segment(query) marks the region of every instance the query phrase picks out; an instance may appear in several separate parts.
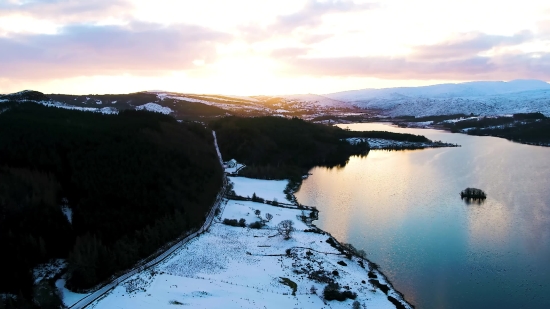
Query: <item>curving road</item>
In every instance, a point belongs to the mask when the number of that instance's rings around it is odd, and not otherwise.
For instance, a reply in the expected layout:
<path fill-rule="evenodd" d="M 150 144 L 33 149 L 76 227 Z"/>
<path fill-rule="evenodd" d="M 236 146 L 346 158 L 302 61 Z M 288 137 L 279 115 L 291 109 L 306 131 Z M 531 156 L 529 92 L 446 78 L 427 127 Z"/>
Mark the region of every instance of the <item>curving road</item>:
<path fill-rule="evenodd" d="M 78 301 L 74 304 L 68 307 L 72 309 L 80 309 L 86 307 L 96 300 L 104 295 L 119 284 L 128 278 L 142 271 L 152 267 L 164 260 L 179 248 L 195 237 L 207 230 L 213 222 L 217 209 L 219 209 L 227 188 L 227 179 L 224 172 L 223 180 L 223 184 L 221 189 L 217 196 L 215 201 L 204 223 L 199 230 L 188 235 L 173 245 L 154 259 L 144 264 L 132 269 L 126 273 L 114 279 L 109 283 Z M 215 132 L 213 130 L 214 144 L 223 169 L 223 163 L 217 143 Z"/>

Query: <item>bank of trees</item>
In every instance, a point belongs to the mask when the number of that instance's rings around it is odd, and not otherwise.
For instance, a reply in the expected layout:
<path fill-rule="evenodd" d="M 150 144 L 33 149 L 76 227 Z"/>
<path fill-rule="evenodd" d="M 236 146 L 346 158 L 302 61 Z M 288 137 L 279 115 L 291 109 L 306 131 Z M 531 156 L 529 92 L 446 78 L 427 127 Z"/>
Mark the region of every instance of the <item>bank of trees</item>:
<path fill-rule="evenodd" d="M 219 165 L 210 131 L 197 124 L 180 123 L 168 116 L 140 111 L 125 111 L 116 116 L 43 107 L 32 103 L 6 105 L 11 109 L 0 114 L 0 242 L 3 249 L 3 262 L 0 266 L 0 292 L 23 296 L 17 298 L 31 300 L 33 291 L 32 267 L 51 258 L 68 258 L 70 275 L 69 286 L 76 290 L 90 288 L 120 270 L 131 267 L 136 261 L 151 254 L 168 241 L 191 229 L 201 225 L 222 183 L 222 171 Z M 66 198 L 72 211 L 72 225 L 60 208 L 62 198 Z"/>
<path fill-rule="evenodd" d="M 517 113 L 510 117 L 498 116 L 500 117 L 484 117 L 477 119 L 473 119 L 450 123 L 440 123 L 449 129 L 453 132 L 460 132 L 464 129 L 467 129 L 466 133 L 470 135 L 503 137 L 507 139 L 524 143 L 550 145 L 550 119 L 541 113 Z"/>
<path fill-rule="evenodd" d="M 299 178 L 311 168 L 317 165 L 328 166 L 342 165 L 346 163 L 350 155 L 366 153 L 368 149 L 368 143 L 360 143 L 356 145 L 351 145 L 343 139 L 354 135 L 350 132 L 336 127 L 310 123 L 297 118 L 289 119 L 278 117 L 259 117 L 253 118 L 227 117 L 213 122 L 209 125 L 216 131 L 221 152 L 225 158 L 234 158 L 248 166 L 240 173 L 251 177 L 267 179 Z"/>

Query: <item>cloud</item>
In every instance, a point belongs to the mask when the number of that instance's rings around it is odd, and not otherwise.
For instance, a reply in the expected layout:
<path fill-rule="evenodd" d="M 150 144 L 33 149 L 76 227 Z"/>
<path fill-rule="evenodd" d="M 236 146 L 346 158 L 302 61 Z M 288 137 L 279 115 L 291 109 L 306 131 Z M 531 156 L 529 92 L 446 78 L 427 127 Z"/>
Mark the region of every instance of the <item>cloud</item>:
<path fill-rule="evenodd" d="M 80 0 L 36 0 L 34 1 L 25 1 L 17 2 L 13 1 L 0 3 L 0 17 L 14 15 L 19 15 L 41 19 L 52 19 L 58 22 L 83 22 L 92 21 L 111 16 L 125 16 L 133 6 L 130 1 L 124 0 L 88 0 L 84 1 Z"/>
<path fill-rule="evenodd" d="M 421 59 L 444 59 L 469 58 L 476 55 L 481 52 L 489 50 L 496 47 L 515 45 L 521 44 L 534 38 L 533 32 L 527 31 L 521 31 L 512 36 L 508 36 L 490 35 L 477 32 L 461 34 L 454 37 L 447 41 L 432 45 L 417 46 L 413 48 L 412 56 Z"/>
<path fill-rule="evenodd" d="M 484 57 L 476 56 L 464 59 L 452 60 L 440 60 L 422 61 L 400 57 L 393 58 L 387 57 L 353 57 L 331 58 L 298 58 L 283 60 L 287 66 L 287 73 L 314 76 L 339 76 L 374 77 L 384 79 L 442 79 L 446 80 L 507 79 L 528 78 L 550 80 L 550 53 L 542 54 L 510 54 L 491 57 Z"/>
<path fill-rule="evenodd" d="M 543 20 L 545 21 L 540 21 L 537 23 L 538 33 L 544 38 L 550 38 L 550 20 Z"/>
<path fill-rule="evenodd" d="M 294 54 L 273 53 L 272 56 L 279 59 L 286 67 L 286 73 L 315 76 L 348 76 L 375 77 L 383 79 L 433 79 L 456 80 L 534 78 L 550 80 L 550 52 L 540 53 L 529 53 L 511 52 L 483 57 L 480 53 L 499 47 L 518 45 L 536 39 L 534 34 L 529 31 L 522 31 L 510 36 L 490 35 L 478 32 L 456 35 L 441 43 L 430 45 L 415 46 L 409 55 L 391 57 L 381 56 L 332 57 L 318 58 L 307 57 L 305 51 L 294 50 Z"/>
<path fill-rule="evenodd" d="M 169 27 L 163 27 L 157 24 L 133 23 L 128 26 L 68 26 L 60 35 L 23 35 L 7 38 L 0 38 L 0 56 L 2 63 L 0 70 L 0 77 L 27 79 L 58 78 L 107 74 L 131 73 L 149 75 L 163 72 L 190 69 L 194 67 L 192 62 L 198 58 L 208 63 L 214 61 L 217 56 L 215 44 L 231 40 L 229 35 L 197 26 L 182 25 Z"/>
<path fill-rule="evenodd" d="M 358 4 L 350 1 L 342 1 L 334 0 L 322 2 L 313 0 L 309 0 L 303 8 L 302 10 L 288 15 L 279 16 L 274 24 L 270 28 L 274 31 L 284 33 L 288 33 L 300 27 L 314 27 L 319 26 L 322 22 L 322 17 L 325 15 L 335 13 L 342 13 L 354 11 L 375 9 L 379 6 L 377 4 L 369 3 Z"/>
<path fill-rule="evenodd" d="M 375 3 L 356 3 L 351 1 L 333 0 L 324 1 L 308 0 L 304 6 L 298 11 L 291 14 L 278 16 L 273 23 L 265 27 L 259 27 L 256 25 L 248 25 L 240 28 L 242 35 L 249 41 L 265 40 L 277 35 L 288 35 L 298 29 L 302 28 L 306 29 L 314 28 L 322 24 L 323 16 L 330 14 L 354 12 L 376 9 L 380 6 Z M 307 41 L 314 42 L 324 40 L 331 36 L 327 34 L 307 36 L 303 38 Z"/>

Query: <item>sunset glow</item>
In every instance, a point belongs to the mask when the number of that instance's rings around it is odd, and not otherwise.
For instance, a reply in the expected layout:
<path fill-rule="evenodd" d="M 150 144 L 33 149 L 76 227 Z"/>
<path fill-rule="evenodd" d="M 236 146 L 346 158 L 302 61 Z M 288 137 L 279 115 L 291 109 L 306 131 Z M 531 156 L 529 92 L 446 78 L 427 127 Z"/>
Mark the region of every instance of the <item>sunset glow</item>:
<path fill-rule="evenodd" d="M 550 2 L 542 0 L 505 1 L 469 0 L 437 1 L 433 0 L 343 1 L 261 1 L 239 0 L 234 1 L 210 0 L 199 1 L 97 0 L 84 1 L 70 0 L 9 0 L 0 2 L 0 94 L 29 89 L 50 93 L 120 93 L 153 89 L 183 92 L 249 95 L 259 94 L 326 93 L 353 89 L 427 85 L 436 83 L 480 80 L 540 79 L 550 82 Z"/>

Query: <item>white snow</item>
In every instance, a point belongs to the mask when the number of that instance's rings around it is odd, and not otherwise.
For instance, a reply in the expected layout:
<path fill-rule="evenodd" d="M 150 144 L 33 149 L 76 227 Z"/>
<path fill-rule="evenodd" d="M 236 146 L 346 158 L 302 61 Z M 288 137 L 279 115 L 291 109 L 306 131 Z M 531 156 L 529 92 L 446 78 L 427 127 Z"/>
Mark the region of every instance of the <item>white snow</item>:
<path fill-rule="evenodd" d="M 165 114 L 169 114 L 173 112 L 169 107 L 164 107 L 158 104 L 154 103 L 146 103 L 146 104 L 138 106 L 135 107 L 136 110 L 145 110 L 160 113 Z"/>
<path fill-rule="evenodd" d="M 103 114 L 118 114 L 118 110 L 116 108 L 110 107 L 106 107 L 99 109 L 99 112 Z"/>
<path fill-rule="evenodd" d="M 39 101 L 38 104 L 41 104 L 48 107 L 54 107 L 72 110 L 75 110 L 91 112 L 98 112 L 104 114 L 118 114 L 118 110 L 116 108 L 108 107 L 101 108 L 87 107 L 82 107 L 70 105 L 63 103 L 55 101 Z"/>
<path fill-rule="evenodd" d="M 87 294 L 75 293 L 69 290 L 65 287 L 66 281 L 65 279 L 58 279 L 55 283 L 56 286 L 61 293 L 62 300 L 65 306 L 69 307 L 73 305 L 88 295 L 90 294 Z"/>
<path fill-rule="evenodd" d="M 275 199 L 279 202 L 283 202 L 287 203 L 289 202 L 283 192 L 289 182 L 286 180 L 265 180 L 242 177 L 227 177 L 234 185 L 234 190 L 237 195 L 245 197 L 252 197 L 255 192 L 256 196 L 270 201 Z"/>
<path fill-rule="evenodd" d="M 371 150 L 382 149 L 407 148 L 426 148 L 447 146 L 451 146 L 451 144 L 433 143 L 415 142 L 399 141 L 387 139 L 371 138 L 367 138 L 355 137 L 353 138 L 347 138 L 346 141 L 353 145 L 367 141 L 369 144 Z"/>
<path fill-rule="evenodd" d="M 219 159 L 220 164 L 223 166 L 223 161 L 221 153 L 219 149 L 219 147 L 217 141 L 217 137 L 215 131 L 212 131 L 212 135 L 213 134 L 215 148 Z"/>
<path fill-rule="evenodd" d="M 410 147 L 427 148 L 432 146 L 432 145 L 428 143 L 414 142 L 399 141 L 384 139 L 372 138 L 368 138 L 367 140 L 369 144 L 371 149 L 381 149 L 399 147 L 397 148 L 404 147 L 402 148 Z"/>
<path fill-rule="evenodd" d="M 279 97 L 285 98 L 287 101 L 294 102 L 303 102 L 312 104 L 323 107 L 343 107 L 347 105 L 340 100 L 321 95 L 313 94 L 298 94 L 294 95 L 283 95 Z"/>
<path fill-rule="evenodd" d="M 72 210 L 69 206 L 65 205 L 64 204 L 61 208 L 61 209 L 63 213 L 66 217 L 70 224 L 71 223 L 72 225 Z"/>
<path fill-rule="evenodd" d="M 220 96 L 213 95 L 209 95 L 193 94 L 194 96 L 198 96 L 204 99 L 204 100 L 192 98 L 188 97 L 183 94 L 173 95 L 176 93 L 169 93 L 161 91 L 148 91 L 151 93 L 155 93 L 159 99 L 163 100 L 166 98 L 178 99 L 192 102 L 205 103 L 211 104 L 214 103 L 208 100 L 215 100 L 231 102 L 240 103 L 240 101 L 245 101 L 257 103 L 262 101 L 255 98 L 250 97 L 246 96 L 228 95 L 218 95 Z"/>
<path fill-rule="evenodd" d="M 46 263 L 37 265 L 33 270 L 33 275 L 35 284 L 41 282 L 39 281 L 50 279 L 54 277 L 65 268 L 66 268 L 67 264 L 64 259 L 56 259 Z"/>
<path fill-rule="evenodd" d="M 238 163 L 233 167 L 227 167 L 225 168 L 225 172 L 231 174 L 236 173 L 241 170 L 241 169 L 245 167 L 245 165 L 240 163 Z"/>
<path fill-rule="evenodd" d="M 299 231 L 307 226 L 296 218 L 302 214 L 302 210 L 281 208 L 252 202 L 226 201 L 227 205 L 219 219 L 245 218 L 249 223 L 257 220 L 253 211 L 258 208 L 262 214 L 271 213 L 274 217 L 264 228 L 259 230 L 225 225 L 218 222 L 212 225 L 207 232 L 185 244 L 166 260 L 153 268 L 133 276 L 115 288 L 105 297 L 93 303 L 93 308 L 172 308 L 176 305 L 195 308 L 350 308 L 353 300 L 325 302 L 321 296 L 326 284 L 307 278 L 308 274 L 318 271 L 336 280 L 342 287 L 346 286 L 358 295 L 356 300 L 370 308 L 396 308 L 388 300 L 386 295 L 368 282 L 369 265 L 365 262 L 365 269 L 361 268 L 358 257 L 348 259 L 326 243 L 328 235 Z M 284 240 L 274 228 L 279 221 L 285 219 L 292 220 L 297 228 L 290 240 Z M 281 283 L 282 278 L 288 278 L 297 284 L 296 295 L 292 295 L 292 288 Z M 384 277 L 376 270 L 372 270 L 382 284 L 387 283 Z M 400 296 L 392 289 L 387 293 L 400 300 Z M 311 294 L 311 286 L 317 290 L 316 294 Z M 347 266 L 338 265 L 342 260 Z M 339 275 L 331 274 L 336 269 Z"/>
<path fill-rule="evenodd" d="M 540 112 L 548 116 L 550 115 L 550 84 L 536 80 L 516 80 L 508 82 L 473 82 L 458 84 L 447 84 L 419 87 L 409 87 L 378 89 L 367 89 L 328 94 L 324 96 L 337 100 L 341 100 L 359 107 L 383 110 L 385 114 L 391 116 L 408 115 L 423 116 L 462 113 L 467 114 L 472 113 L 486 115 L 495 115 L 532 112 Z"/>
<path fill-rule="evenodd" d="M 273 219 L 267 223 L 265 228 L 270 229 L 274 229 L 281 221 L 288 220 L 294 221 L 294 229 L 302 231 L 309 228 L 304 222 L 297 220 L 297 216 L 302 214 L 301 210 L 297 209 L 291 209 L 280 207 L 275 207 L 268 204 L 260 203 L 249 201 L 239 201 L 229 200 L 223 214 L 223 218 L 236 219 L 244 218 L 247 224 L 260 220 L 254 213 L 255 210 L 260 210 L 260 215 L 264 220 L 266 212 L 273 215 Z M 308 216 L 311 211 L 307 210 L 303 212 Z"/>
<path fill-rule="evenodd" d="M 207 95 L 199 95 L 202 97 L 207 99 L 211 99 L 224 101 L 233 102 L 238 102 L 243 100 L 245 101 L 256 102 L 260 102 L 258 99 L 244 96 L 228 95 L 217 96 Z"/>

